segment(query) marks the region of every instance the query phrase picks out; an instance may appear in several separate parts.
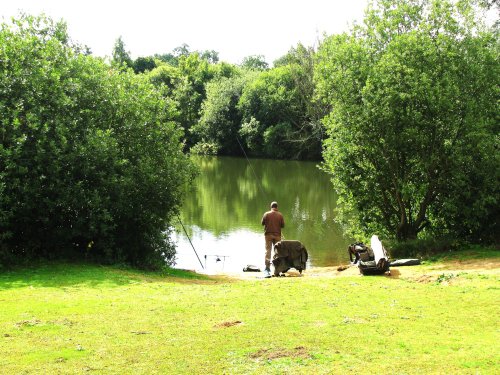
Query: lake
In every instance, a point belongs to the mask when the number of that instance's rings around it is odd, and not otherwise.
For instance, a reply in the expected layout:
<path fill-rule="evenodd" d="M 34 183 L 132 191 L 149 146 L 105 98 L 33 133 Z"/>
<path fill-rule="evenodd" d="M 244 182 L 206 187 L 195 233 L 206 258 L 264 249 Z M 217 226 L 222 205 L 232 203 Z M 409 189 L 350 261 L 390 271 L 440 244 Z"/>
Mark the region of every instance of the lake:
<path fill-rule="evenodd" d="M 192 247 L 180 224 L 176 226 L 173 239 L 177 246 L 176 267 L 203 271 L 202 264 L 207 273 L 228 272 L 241 272 L 242 268 L 249 264 L 264 268 L 264 238 L 261 220 L 263 213 L 268 210 L 271 202 L 276 200 L 285 219 L 284 238 L 290 240 L 299 240 L 305 245 L 309 253 L 308 267 L 332 266 L 348 262 L 347 247 L 351 240 L 343 235 L 340 226 L 334 222 L 336 202 L 336 197 L 327 174 L 319 169 L 316 162 L 270 160 L 226 157 L 197 157 L 193 159 L 199 167 L 201 172 L 194 182 L 186 197 L 180 218 L 196 251 Z M 201 260 L 197 259 L 196 252 Z"/>

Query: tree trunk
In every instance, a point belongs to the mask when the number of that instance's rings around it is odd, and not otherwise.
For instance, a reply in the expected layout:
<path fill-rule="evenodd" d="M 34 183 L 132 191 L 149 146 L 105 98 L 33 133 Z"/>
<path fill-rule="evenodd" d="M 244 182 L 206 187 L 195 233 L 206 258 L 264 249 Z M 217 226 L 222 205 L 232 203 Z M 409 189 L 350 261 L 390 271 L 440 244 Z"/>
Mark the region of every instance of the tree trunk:
<path fill-rule="evenodd" d="M 399 241 L 414 240 L 417 238 L 418 228 L 414 225 L 412 225 L 405 220 L 406 221 L 398 225 L 396 233 L 396 236 Z"/>

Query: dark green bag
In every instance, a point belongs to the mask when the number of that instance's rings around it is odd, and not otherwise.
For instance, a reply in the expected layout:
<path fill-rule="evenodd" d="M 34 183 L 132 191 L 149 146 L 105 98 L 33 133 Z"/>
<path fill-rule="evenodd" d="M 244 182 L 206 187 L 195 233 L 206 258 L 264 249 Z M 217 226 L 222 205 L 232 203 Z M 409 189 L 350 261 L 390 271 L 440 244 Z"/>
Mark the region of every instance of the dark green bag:
<path fill-rule="evenodd" d="M 299 273 L 306 269 L 306 265 L 308 258 L 308 252 L 304 245 L 300 241 L 284 240 L 279 242 L 275 245 L 273 261 L 272 262 L 275 268 L 274 275 L 278 276 L 282 273 L 287 272 L 290 268 L 294 268 L 299 271 Z"/>

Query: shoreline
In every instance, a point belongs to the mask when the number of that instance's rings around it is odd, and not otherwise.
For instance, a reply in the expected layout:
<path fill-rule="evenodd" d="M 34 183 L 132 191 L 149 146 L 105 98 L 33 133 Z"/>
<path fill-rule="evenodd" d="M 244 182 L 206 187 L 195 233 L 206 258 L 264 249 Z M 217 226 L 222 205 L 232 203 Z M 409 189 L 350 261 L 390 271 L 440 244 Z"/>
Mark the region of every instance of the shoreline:
<path fill-rule="evenodd" d="M 348 264 L 349 265 L 341 264 L 337 266 L 314 267 L 304 270 L 301 275 L 296 269 L 292 269 L 285 273 L 285 277 L 308 278 L 308 277 L 323 278 L 352 277 L 365 277 L 374 278 L 381 277 L 395 279 L 402 279 L 415 280 L 419 282 L 432 282 L 438 280 L 441 275 L 455 275 L 469 273 L 493 275 L 500 276 L 500 257 L 493 258 L 473 259 L 462 260 L 458 259 L 443 260 L 435 262 L 424 261 L 422 264 L 413 266 L 394 266 L 390 268 L 390 272 L 383 275 L 367 276 L 363 276 L 356 265 Z M 250 280 L 266 280 L 279 279 L 282 277 L 274 277 L 266 279 L 262 278 L 262 272 L 225 272 L 206 276 L 213 277 L 226 277 L 235 279 Z M 345 269 L 339 269 L 345 267 Z"/>

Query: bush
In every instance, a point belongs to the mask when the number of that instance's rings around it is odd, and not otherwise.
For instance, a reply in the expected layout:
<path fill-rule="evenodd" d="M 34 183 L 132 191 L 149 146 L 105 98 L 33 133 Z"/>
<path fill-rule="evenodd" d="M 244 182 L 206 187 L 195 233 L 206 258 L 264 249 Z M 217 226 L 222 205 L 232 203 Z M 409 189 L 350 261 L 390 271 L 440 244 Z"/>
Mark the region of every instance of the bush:
<path fill-rule="evenodd" d="M 437 254 L 441 254 L 457 250 L 461 244 L 459 241 L 448 238 L 428 238 L 426 239 L 421 239 L 405 241 L 402 242 L 392 241 L 387 242 L 386 247 L 390 255 L 390 259 L 412 258 L 427 259 Z"/>
<path fill-rule="evenodd" d="M 217 144 L 209 142 L 199 142 L 193 146 L 190 150 L 191 154 L 204 155 L 217 155 L 220 147 Z"/>
<path fill-rule="evenodd" d="M 141 266 L 172 259 L 172 247 L 164 233 L 182 200 L 183 186 L 193 177 L 193 166 L 182 152 L 181 133 L 173 122 L 170 107 L 145 77 L 114 70 L 101 60 L 80 53 L 81 48 L 69 44 L 65 25 L 46 18 L 23 16 L 12 25 L 3 24 L 0 31 L 0 116 L 1 127 L 0 164 L 0 262 L 5 264 L 40 258 L 88 258 L 103 262 L 125 262 Z"/>

